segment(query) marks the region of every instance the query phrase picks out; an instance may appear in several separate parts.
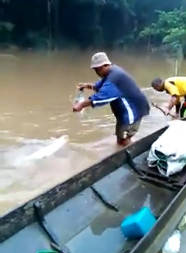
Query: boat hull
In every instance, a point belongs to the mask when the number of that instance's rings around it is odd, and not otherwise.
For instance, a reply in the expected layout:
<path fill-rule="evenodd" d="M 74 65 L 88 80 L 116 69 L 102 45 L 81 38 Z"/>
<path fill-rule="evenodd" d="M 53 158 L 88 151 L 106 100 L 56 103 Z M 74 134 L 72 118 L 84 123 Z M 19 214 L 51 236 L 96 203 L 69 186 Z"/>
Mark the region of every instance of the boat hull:
<path fill-rule="evenodd" d="M 145 158 L 150 146 L 165 129 L 164 128 L 151 135 L 144 138 L 131 146 L 116 153 L 65 182 L 57 186 L 0 218 L 0 252 L 6 253 L 23 252 L 32 253 L 47 249 L 51 249 L 51 237 L 46 233 L 45 228 L 49 228 L 63 252 L 80 253 L 91 253 L 95 252 L 104 253 L 111 253 L 130 252 L 132 253 L 157 252 L 163 244 L 168 234 L 181 217 L 183 211 L 179 211 L 177 215 L 169 225 L 168 219 L 172 219 L 172 213 L 183 209 L 179 209 L 185 205 L 185 187 L 172 187 L 171 184 L 156 178 L 153 182 L 153 177 L 139 173 L 135 170 L 145 171 Z M 156 225 L 145 237 L 140 240 L 127 240 L 123 235 L 120 228 L 121 221 L 128 215 L 138 210 L 143 206 L 149 206 L 158 220 Z M 44 218 L 39 220 L 35 212 L 34 203 L 40 203 L 40 207 Z M 131 160 L 137 165 L 136 167 L 131 164 Z M 157 236 L 161 231 L 162 237 Z M 152 252 L 147 250 L 151 248 Z"/>

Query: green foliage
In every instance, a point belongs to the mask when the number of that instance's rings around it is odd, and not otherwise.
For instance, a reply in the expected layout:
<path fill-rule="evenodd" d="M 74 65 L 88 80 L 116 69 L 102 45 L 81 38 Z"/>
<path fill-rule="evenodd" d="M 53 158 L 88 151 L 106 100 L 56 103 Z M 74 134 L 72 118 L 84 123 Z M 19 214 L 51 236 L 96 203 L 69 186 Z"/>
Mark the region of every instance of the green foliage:
<path fill-rule="evenodd" d="M 161 43 L 170 45 L 171 46 L 175 49 L 175 48 L 179 48 L 180 46 L 184 48 L 186 45 L 186 12 L 181 9 L 175 9 L 175 10 L 167 12 L 163 11 L 157 11 L 158 15 L 158 19 L 156 23 L 153 23 L 142 31 L 140 32 L 139 37 L 143 39 L 146 38 L 151 38 L 151 42 L 155 44 L 161 44 Z"/>
<path fill-rule="evenodd" d="M 148 45 L 170 45 L 173 49 L 181 46 L 186 48 L 186 30 L 185 26 L 186 22 L 186 0 L 170 0 L 166 1 L 158 0 L 66 0 L 0 0 L 0 42 L 12 42 L 19 46 L 36 48 L 41 47 L 46 48 L 48 44 L 52 43 L 53 47 L 68 45 L 79 45 L 81 48 L 92 47 L 102 48 L 107 47 L 120 47 L 144 45 L 148 40 Z M 50 3 L 50 11 L 48 8 L 48 3 Z"/>
<path fill-rule="evenodd" d="M 8 22 L 0 22 L 0 42 L 3 43 L 7 43 L 11 42 L 12 37 L 12 33 L 14 26 L 12 23 Z"/>
<path fill-rule="evenodd" d="M 0 31 L 4 30 L 8 32 L 11 32 L 13 29 L 14 25 L 12 23 L 8 22 L 0 22 Z"/>

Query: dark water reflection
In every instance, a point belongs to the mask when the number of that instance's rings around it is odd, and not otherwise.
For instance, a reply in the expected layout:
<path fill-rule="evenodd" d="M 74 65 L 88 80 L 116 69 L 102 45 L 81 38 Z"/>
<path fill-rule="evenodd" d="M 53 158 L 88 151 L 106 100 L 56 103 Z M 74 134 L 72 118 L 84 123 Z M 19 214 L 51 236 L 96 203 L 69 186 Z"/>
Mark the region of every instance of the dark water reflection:
<path fill-rule="evenodd" d="M 97 80 L 97 76 L 89 68 L 89 60 L 92 52 L 79 52 L 71 50 L 67 52 L 58 52 L 51 54 L 44 53 L 36 54 L 30 52 L 22 53 L 24 52 L 9 53 L 1 52 L 0 57 L 0 92 L 1 96 L 0 105 L 0 162 L 1 166 L 0 173 L 0 212 L 2 213 L 16 206 L 73 175 L 99 160 L 118 150 L 118 148 L 115 143 L 114 130 L 115 120 L 108 106 L 92 110 L 91 108 L 86 110 L 82 113 L 72 113 L 72 103 L 76 93 L 76 84 L 79 82 L 93 81 Z M 121 51 L 111 51 L 109 54 L 113 62 L 122 66 L 133 75 L 147 95 L 150 101 L 164 103 L 167 95 L 155 93 L 149 86 L 150 81 L 157 76 L 167 77 L 174 75 L 174 63 L 163 56 L 147 55 L 143 53 L 133 53 L 127 54 Z M 168 119 L 160 112 L 156 109 L 152 108 L 150 115 L 145 118 L 139 132 L 135 138 L 137 139 L 165 125 Z M 66 134 L 67 138 L 63 146 L 54 154 L 44 158 L 25 162 L 24 158 L 37 151 L 55 142 L 55 138 Z M 86 97 L 90 94 L 86 92 Z"/>

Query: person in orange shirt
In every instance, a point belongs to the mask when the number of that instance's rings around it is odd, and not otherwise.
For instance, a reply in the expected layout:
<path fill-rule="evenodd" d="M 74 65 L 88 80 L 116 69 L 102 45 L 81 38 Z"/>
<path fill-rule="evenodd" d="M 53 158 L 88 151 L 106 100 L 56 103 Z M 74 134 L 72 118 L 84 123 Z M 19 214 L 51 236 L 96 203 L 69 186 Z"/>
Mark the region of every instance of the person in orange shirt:
<path fill-rule="evenodd" d="M 171 109 L 175 106 L 176 108 L 176 113 L 178 117 L 182 118 L 186 118 L 186 77 L 182 76 L 174 76 L 176 77 L 171 77 L 164 80 L 163 80 L 159 78 L 154 79 L 151 84 L 154 89 L 161 92 L 165 91 L 172 96 L 169 102 L 167 107 L 164 110 L 165 115 L 167 115 L 169 114 Z M 181 100 L 181 98 L 184 98 L 183 104 Z"/>

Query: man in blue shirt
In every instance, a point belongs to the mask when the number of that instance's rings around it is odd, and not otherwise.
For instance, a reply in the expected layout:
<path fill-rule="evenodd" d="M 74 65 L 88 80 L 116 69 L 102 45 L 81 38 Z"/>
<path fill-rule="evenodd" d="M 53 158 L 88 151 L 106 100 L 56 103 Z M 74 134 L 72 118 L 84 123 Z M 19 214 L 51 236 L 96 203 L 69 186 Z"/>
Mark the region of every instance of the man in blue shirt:
<path fill-rule="evenodd" d="M 96 107 L 110 103 L 111 109 L 116 118 L 116 129 L 117 143 L 121 145 L 125 146 L 131 143 L 131 138 L 138 130 L 142 117 L 149 113 L 149 105 L 147 99 L 136 84 L 132 77 L 120 67 L 116 65 L 112 65 L 107 55 L 103 52 L 98 52 L 92 56 L 91 63 L 91 68 L 94 69 L 97 75 L 101 77 L 99 81 L 94 84 L 87 83 L 79 85 L 79 89 L 82 90 L 85 88 L 94 90 L 96 92 L 94 94 L 84 101 L 73 105 L 73 111 L 78 112 L 84 108 L 88 106 Z"/>

